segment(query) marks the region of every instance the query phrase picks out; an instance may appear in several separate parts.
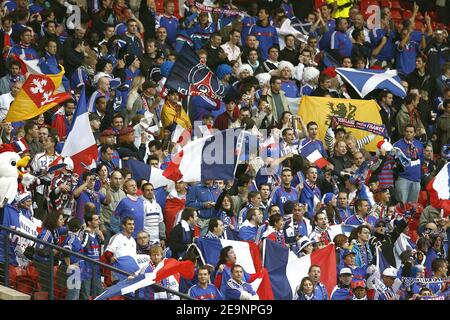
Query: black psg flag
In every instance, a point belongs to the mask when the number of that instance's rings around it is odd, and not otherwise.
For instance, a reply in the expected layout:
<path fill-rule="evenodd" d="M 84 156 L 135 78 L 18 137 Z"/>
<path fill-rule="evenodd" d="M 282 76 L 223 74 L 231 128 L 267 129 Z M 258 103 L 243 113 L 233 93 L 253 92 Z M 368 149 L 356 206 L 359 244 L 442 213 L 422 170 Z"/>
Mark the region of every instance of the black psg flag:
<path fill-rule="evenodd" d="M 173 89 L 185 96 L 196 96 L 203 95 L 218 100 L 222 99 L 226 95 L 227 88 L 212 71 L 208 68 L 204 59 L 200 59 L 194 50 L 188 45 L 185 43 L 178 56 L 164 85 L 166 89 Z"/>

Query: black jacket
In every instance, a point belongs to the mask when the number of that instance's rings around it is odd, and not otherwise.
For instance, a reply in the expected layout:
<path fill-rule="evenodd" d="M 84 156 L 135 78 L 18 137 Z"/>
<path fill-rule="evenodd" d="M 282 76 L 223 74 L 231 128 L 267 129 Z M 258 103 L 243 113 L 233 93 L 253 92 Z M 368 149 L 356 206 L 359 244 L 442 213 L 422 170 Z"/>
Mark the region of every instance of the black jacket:
<path fill-rule="evenodd" d="M 299 64 L 299 53 L 296 49 L 290 50 L 286 47 L 284 49 L 280 51 L 279 57 L 279 61 L 286 61 L 290 62 L 295 66 Z"/>
<path fill-rule="evenodd" d="M 181 227 L 181 220 L 172 230 L 170 234 L 169 246 L 172 252 L 172 257 L 177 259 L 183 256 L 186 251 L 188 247 L 193 241 L 194 233 L 192 229 L 188 233 Z"/>
<path fill-rule="evenodd" d="M 145 156 L 146 149 L 146 145 L 145 144 L 141 144 L 139 148 L 139 150 L 133 143 L 129 144 L 125 143 L 121 143 L 118 149 L 118 151 L 120 158 L 128 157 L 132 157 L 136 159 L 136 160 L 143 161 L 143 160 Z"/>
<path fill-rule="evenodd" d="M 396 262 L 394 254 L 394 245 L 396 241 L 407 225 L 407 223 L 404 219 L 399 224 L 395 226 L 393 231 L 389 233 L 383 235 L 375 232 L 373 236 L 369 240 L 369 244 L 372 252 L 375 253 L 376 251 L 375 247 L 379 244 L 381 245 L 381 250 L 382 254 L 386 259 L 388 263 L 392 266 L 396 266 Z"/>

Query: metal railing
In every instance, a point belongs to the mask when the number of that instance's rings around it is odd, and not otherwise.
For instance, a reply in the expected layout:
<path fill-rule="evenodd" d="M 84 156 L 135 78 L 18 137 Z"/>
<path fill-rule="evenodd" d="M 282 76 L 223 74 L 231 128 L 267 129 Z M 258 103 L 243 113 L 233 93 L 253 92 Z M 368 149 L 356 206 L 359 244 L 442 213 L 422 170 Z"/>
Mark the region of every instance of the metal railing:
<path fill-rule="evenodd" d="M 8 268 L 10 260 L 10 233 L 43 245 L 51 249 L 48 263 L 50 266 L 54 266 L 55 254 L 53 249 L 57 250 L 60 253 L 64 253 L 73 256 L 97 266 L 92 268 L 92 275 L 94 279 L 96 271 L 101 267 L 111 271 L 128 277 L 133 274 L 110 265 L 92 259 L 84 255 L 58 246 L 10 228 L 0 225 L 0 236 L 3 237 L 3 245 L 4 267 L 3 273 L 4 277 L 4 285 L 9 287 L 9 268 Z M 164 291 L 178 296 L 183 299 L 190 300 L 196 300 L 188 295 L 169 288 L 167 288 L 155 283 L 150 286 L 159 291 Z M 50 267 L 49 283 L 50 281 L 48 296 L 49 300 L 54 300 L 54 289 L 55 285 L 54 280 L 54 268 Z M 92 280 L 92 285 L 95 283 Z"/>

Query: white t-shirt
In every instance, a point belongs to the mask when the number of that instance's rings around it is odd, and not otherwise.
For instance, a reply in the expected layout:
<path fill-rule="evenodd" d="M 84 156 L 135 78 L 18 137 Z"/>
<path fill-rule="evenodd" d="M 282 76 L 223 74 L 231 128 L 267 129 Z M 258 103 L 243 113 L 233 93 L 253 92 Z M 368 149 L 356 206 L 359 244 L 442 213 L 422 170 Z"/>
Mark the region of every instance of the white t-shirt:
<path fill-rule="evenodd" d="M 145 214 L 144 223 L 144 229 L 150 236 L 150 242 L 154 242 L 159 241 L 159 224 L 164 221 L 163 216 L 162 210 L 160 206 L 154 198 L 152 202 L 149 200 L 143 197 L 144 203 L 144 210 Z"/>
<path fill-rule="evenodd" d="M 122 233 L 118 233 L 111 238 L 108 246 L 106 250 L 111 252 L 114 254 L 114 258 L 119 258 L 123 256 L 127 256 L 136 257 L 137 253 L 136 252 L 136 240 L 132 237 L 128 238 Z"/>

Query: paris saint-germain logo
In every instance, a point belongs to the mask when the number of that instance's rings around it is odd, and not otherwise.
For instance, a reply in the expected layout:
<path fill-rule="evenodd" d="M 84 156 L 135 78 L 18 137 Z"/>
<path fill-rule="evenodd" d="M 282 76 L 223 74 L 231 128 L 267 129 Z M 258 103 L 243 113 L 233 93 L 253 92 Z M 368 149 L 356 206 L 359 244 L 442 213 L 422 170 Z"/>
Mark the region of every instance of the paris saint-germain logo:
<path fill-rule="evenodd" d="M 205 59 L 201 59 L 199 63 L 192 68 L 189 72 L 188 77 L 188 81 L 191 85 L 190 86 L 190 95 L 204 95 L 218 99 L 224 96 L 226 88 L 220 81 L 211 71 L 207 66 Z"/>

